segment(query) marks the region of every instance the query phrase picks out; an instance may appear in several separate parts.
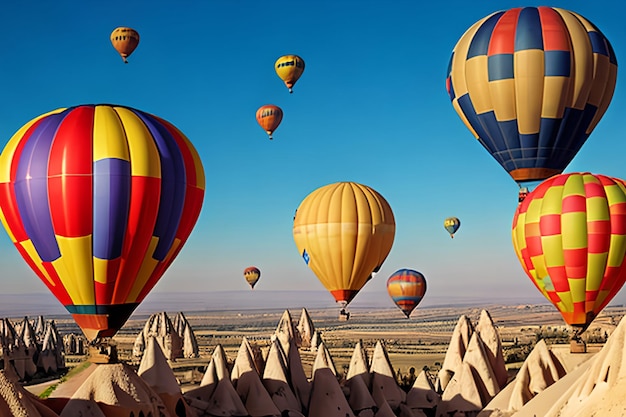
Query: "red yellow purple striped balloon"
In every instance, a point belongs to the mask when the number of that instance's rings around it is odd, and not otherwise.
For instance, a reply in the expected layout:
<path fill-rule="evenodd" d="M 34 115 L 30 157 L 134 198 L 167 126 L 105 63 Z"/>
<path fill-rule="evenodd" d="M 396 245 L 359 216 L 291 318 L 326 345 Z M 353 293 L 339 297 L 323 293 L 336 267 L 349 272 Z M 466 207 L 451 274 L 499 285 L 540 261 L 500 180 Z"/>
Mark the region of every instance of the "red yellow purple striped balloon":
<path fill-rule="evenodd" d="M 513 219 L 512 234 L 513 246 L 524 270 L 544 296 L 559 310 L 567 323 L 583 332 L 621 288 L 626 280 L 626 182 L 617 178 L 587 173 L 573 173 L 554 176 L 544 181 L 518 206 Z"/>
<path fill-rule="evenodd" d="M 454 109 L 467 127 L 498 163 L 519 183 L 541 180 L 562 172 L 580 149 L 604 114 L 612 98 L 616 82 L 617 70 L 616 56 L 607 38 L 589 21 L 580 15 L 563 9 L 546 7 L 524 7 L 497 12 L 477 22 L 464 33 L 454 48 L 449 66 L 446 87 Z"/>
<path fill-rule="evenodd" d="M 390 296 L 394 302 L 403 312 L 408 318 L 413 311 L 421 301 L 426 291 L 426 281 L 424 276 L 420 272 L 409 269 L 400 269 L 391 275 L 387 282 L 387 289 Z"/>
<path fill-rule="evenodd" d="M 71 314 L 89 339 L 113 336 L 157 282 L 178 254 L 192 230 L 201 210 L 205 184 L 203 168 L 199 156 L 190 141 L 172 124 L 155 116 L 129 107 L 106 105 L 82 105 L 53 111 L 31 120 L 10 139 L 0 157 L 0 203 L 2 223 L 19 252 L 33 270 Z"/>

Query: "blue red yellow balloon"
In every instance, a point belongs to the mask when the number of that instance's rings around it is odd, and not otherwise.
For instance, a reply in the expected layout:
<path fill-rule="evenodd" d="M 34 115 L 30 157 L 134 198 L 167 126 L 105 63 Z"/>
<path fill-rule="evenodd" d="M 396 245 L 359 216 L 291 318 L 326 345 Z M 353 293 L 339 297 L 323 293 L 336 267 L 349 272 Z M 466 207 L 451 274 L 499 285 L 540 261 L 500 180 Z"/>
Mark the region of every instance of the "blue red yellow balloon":
<path fill-rule="evenodd" d="M 256 119 L 259 125 L 265 130 L 268 135 L 269 139 L 272 140 L 274 131 L 277 129 L 281 122 L 283 117 L 283 112 L 281 108 L 275 105 L 264 105 L 259 108 L 256 113 Z"/>
<path fill-rule="evenodd" d="M 106 105 L 82 105 L 55 110 L 31 120 L 15 133 L 0 156 L 0 203 L 2 223 L 18 251 L 42 281 L 71 314 L 88 339 L 113 336 L 161 277 L 180 251 L 194 227 L 202 206 L 205 183 L 204 172 L 199 156 L 190 141 L 172 124 L 158 117 L 129 107 Z"/>
<path fill-rule="evenodd" d="M 305 64 L 303 59 L 296 55 L 285 55 L 278 58 L 274 65 L 276 73 L 283 81 L 291 94 L 293 91 L 293 87 L 302 74 L 305 68 Z"/>
<path fill-rule="evenodd" d="M 572 173 L 558 175 L 545 180 L 520 203 L 515 213 L 512 226 L 512 238 L 514 249 L 525 272 L 539 290 L 561 312 L 565 322 L 583 332 L 621 288 L 626 280 L 626 182 L 620 179 L 592 173 Z"/>
<path fill-rule="evenodd" d="M 356 295 L 369 279 L 372 273 L 383 264 L 392 247 L 395 234 L 395 222 L 392 209 L 382 195 L 368 186 L 352 182 L 339 182 L 321 187 L 309 194 L 301 203 L 296 212 L 293 227 L 293 237 L 299 252 L 305 262 L 338 303 L 345 307 Z"/>
<path fill-rule="evenodd" d="M 408 318 L 412 312 L 421 301 L 425 294 L 427 287 L 425 277 L 420 272 L 410 269 L 400 269 L 391 275 L 387 282 L 387 290 L 391 298 L 394 302 L 406 316 Z"/>
<path fill-rule="evenodd" d="M 563 9 L 546 7 L 524 7 L 495 13 L 480 20 L 467 30 L 455 46 L 450 61 L 446 85 L 453 107 L 466 126 L 499 164 L 520 184 L 543 180 L 564 170 L 583 145 L 604 114 L 612 98 L 616 83 L 617 67 L 616 56 L 610 43 L 597 27 L 580 15 Z"/>
<path fill-rule="evenodd" d="M 113 46 L 123 59 L 124 63 L 128 63 L 127 59 L 138 46 L 140 39 L 139 33 L 134 29 L 127 27 L 119 27 L 114 29 L 110 36 L 110 39 Z"/>
<path fill-rule="evenodd" d="M 454 217 L 449 217 L 444 220 L 444 226 L 445 230 L 449 233 L 451 238 L 453 238 L 455 233 L 459 228 L 461 224 L 460 220 L 458 218 Z"/>
<path fill-rule="evenodd" d="M 244 277 L 252 289 L 254 289 L 254 287 L 260 278 L 261 274 L 261 272 L 257 267 L 251 266 L 244 269 Z"/>

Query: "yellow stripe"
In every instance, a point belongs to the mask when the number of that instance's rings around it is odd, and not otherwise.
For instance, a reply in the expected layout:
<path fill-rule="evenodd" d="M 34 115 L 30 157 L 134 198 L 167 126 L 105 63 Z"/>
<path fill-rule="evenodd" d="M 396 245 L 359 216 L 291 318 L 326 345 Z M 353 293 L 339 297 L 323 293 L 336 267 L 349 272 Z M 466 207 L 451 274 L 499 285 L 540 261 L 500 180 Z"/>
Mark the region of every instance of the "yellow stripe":
<path fill-rule="evenodd" d="M 570 287 L 571 301 L 573 303 L 580 302 L 584 302 L 586 297 L 586 279 L 582 278 L 583 279 L 568 279 L 569 287 Z"/>
<path fill-rule="evenodd" d="M 465 72 L 468 91 L 473 105 L 477 114 L 482 114 L 494 110 L 490 94 L 489 88 L 488 73 L 487 69 L 488 65 L 488 56 L 477 56 L 466 61 L 465 66 Z"/>
<path fill-rule="evenodd" d="M 588 222 L 595 221 L 606 221 L 610 220 L 609 206 L 606 198 L 598 196 L 596 197 L 591 197 L 587 198 L 586 202 L 587 206 L 587 213 L 586 217 Z"/>
<path fill-rule="evenodd" d="M 454 109 L 457 113 L 467 128 L 471 132 L 474 137 L 478 139 L 479 136 L 469 122 L 469 121 L 463 112 L 459 104 L 458 103 L 458 97 L 453 100 L 452 104 Z"/>
<path fill-rule="evenodd" d="M 141 119 L 133 112 L 127 108 L 119 107 L 114 107 L 125 131 L 124 135 L 126 140 L 125 146 L 127 146 L 131 163 L 131 176 L 137 176 L 159 178 L 161 177 L 161 166 L 159 153 L 153 137 L 148 129 Z"/>
<path fill-rule="evenodd" d="M 82 237 L 72 238 L 57 236 L 57 240 L 61 256 L 52 263 L 64 287 L 72 300 L 75 304 L 90 305 L 95 303 L 95 295 L 93 279 L 92 246 L 92 240 L 91 235 Z"/>
<path fill-rule="evenodd" d="M 588 232 L 586 220 L 586 212 L 573 212 L 571 213 L 564 213 L 561 218 L 561 233 L 564 250 L 571 249 L 578 249 L 587 248 L 588 244 Z"/>
<path fill-rule="evenodd" d="M 586 132 L 587 134 L 591 133 L 602 117 L 606 111 L 612 99 L 616 83 L 617 71 L 617 67 L 615 64 L 611 64 L 609 70 L 605 83 L 604 93 L 599 107 Z"/>
<path fill-rule="evenodd" d="M 50 275 L 42 265 L 42 261 L 31 240 L 26 240 L 19 243 L 24 249 L 39 271 L 46 279 L 51 286 L 56 286 Z"/>
<path fill-rule="evenodd" d="M 607 266 L 614 267 L 619 267 L 624 263 L 626 254 L 626 236 L 622 235 L 611 235 L 611 239 L 610 244 L 607 262 Z"/>
<path fill-rule="evenodd" d="M 470 27 L 462 36 L 459 40 L 453 51 L 454 55 L 452 59 L 451 68 L 451 76 L 456 97 L 462 96 L 468 93 L 468 88 L 466 78 L 466 63 L 467 55 L 471 41 L 479 28 L 488 17 L 485 17 Z"/>
<path fill-rule="evenodd" d="M 123 126 L 115 111 L 112 107 L 103 105 L 95 107 L 93 139 L 93 160 L 96 161 L 104 159 L 114 158 L 129 161 L 130 159 L 125 131 Z"/>
<path fill-rule="evenodd" d="M 505 79 L 490 82 L 489 85 L 490 94 L 496 119 L 500 122 L 514 120 L 517 116 L 517 112 L 515 104 L 516 95 L 515 86 L 515 79 Z"/>
<path fill-rule="evenodd" d="M 158 243 L 158 238 L 153 236 L 150 243 L 139 271 L 135 279 L 131 290 L 125 302 L 130 303 L 136 302 L 141 291 L 144 287 L 150 276 L 159 262 L 152 257 Z"/>
<path fill-rule="evenodd" d="M 588 254 L 588 263 L 587 270 L 586 287 L 585 289 L 589 291 L 594 291 L 599 289 L 603 279 L 605 271 L 608 254 L 606 253 L 602 253 L 600 254 Z"/>
<path fill-rule="evenodd" d="M 578 19 L 570 13 L 557 9 L 565 24 L 570 35 L 571 43 L 575 58 L 573 61 L 573 85 L 571 101 L 568 105 L 576 109 L 584 109 L 592 85 L 593 73 L 593 54 L 587 31 Z"/>
<path fill-rule="evenodd" d="M 541 216 L 546 215 L 561 214 L 562 210 L 562 204 L 563 186 L 551 186 L 546 192 L 544 196 L 537 204 L 541 205 Z M 531 205 L 535 202 L 533 201 L 535 200 L 531 201 Z"/>
<path fill-rule="evenodd" d="M 93 257 L 94 281 L 103 284 L 107 284 L 107 275 L 108 267 L 110 260 L 101 259 L 96 257 Z"/>
<path fill-rule="evenodd" d="M 24 125 L 11 137 L 0 155 L 0 183 L 6 183 L 10 182 L 10 178 L 11 166 L 15 152 L 26 131 L 37 121 L 49 115 L 59 113 L 65 110 L 65 108 L 60 108 L 41 115 L 33 119 Z"/>
<path fill-rule="evenodd" d="M 567 87 L 570 82 L 569 77 L 550 76 L 544 78 L 545 91 L 544 91 L 541 118 L 558 119 L 563 117 L 566 101 L 566 97 L 563 96 L 563 91 L 567 91 Z"/>
<path fill-rule="evenodd" d="M 562 307 L 561 311 L 569 312 L 573 312 L 574 308 L 573 307 L 573 303 L 572 296 L 570 291 L 566 291 L 568 292 L 556 292 L 560 299 L 562 301 L 559 303 Z"/>
<path fill-rule="evenodd" d="M 545 266 L 546 268 L 550 267 L 557 267 L 564 266 L 565 264 L 562 247 L 563 242 L 560 235 L 555 235 L 551 236 L 541 236 L 541 243 L 543 250 Z M 546 270 L 546 274 L 541 276 L 547 276 L 547 268 Z"/>
<path fill-rule="evenodd" d="M 544 55 L 543 51 L 537 50 L 525 50 L 516 52 L 514 56 L 516 95 L 517 119 L 518 129 L 520 134 L 535 134 L 539 132 L 544 92 Z"/>

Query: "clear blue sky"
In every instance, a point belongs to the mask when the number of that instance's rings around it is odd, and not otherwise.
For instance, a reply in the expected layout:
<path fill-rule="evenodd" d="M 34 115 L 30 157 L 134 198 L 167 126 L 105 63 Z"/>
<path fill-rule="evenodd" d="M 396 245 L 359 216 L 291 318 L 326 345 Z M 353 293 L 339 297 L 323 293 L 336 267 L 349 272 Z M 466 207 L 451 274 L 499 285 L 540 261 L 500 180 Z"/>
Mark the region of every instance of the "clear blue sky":
<path fill-rule="evenodd" d="M 207 178 L 206 195 L 200 219 L 181 254 L 153 291 L 157 292 L 231 290 L 249 291 L 241 273 L 246 266 L 256 265 L 263 271 L 257 290 L 324 289 L 299 256 L 292 238 L 293 213 L 304 197 L 318 187 L 338 181 L 355 181 L 373 187 L 389 201 L 396 218 L 397 229 L 394 247 L 380 272 L 362 292 L 384 291 L 387 277 L 399 268 L 415 268 L 426 275 L 429 297 L 476 295 L 494 298 L 536 295 L 536 290 L 522 270 L 511 246 L 510 228 L 517 201 L 517 185 L 474 139 L 453 110 L 445 89 L 446 68 L 454 44 L 470 25 L 494 11 L 529 5 L 508 1 L 452 1 L 444 2 L 340 0 L 292 1 L 137 1 L 119 2 L 34 0 L 4 2 L 0 8 L 0 96 L 0 145 L 4 145 L 25 122 L 49 110 L 81 104 L 114 103 L 137 108 L 170 120 L 192 140 L 201 155 Z M 615 96 L 606 114 L 566 172 L 587 171 L 626 178 L 625 87 L 619 74 Z M 626 57 L 626 5 L 616 0 L 555 1 L 549 5 L 576 11 L 596 24 L 611 41 L 621 65 Z M 6 293 L 46 292 L 45 287 L 26 266 L 4 232 L 0 233 L 1 292 Z M 305 58 L 306 70 L 290 95 L 274 71 L 273 64 L 279 56 L 293 52 Z M 131 26 L 140 32 L 141 43 L 125 66 L 112 47 L 108 35 L 117 26 Z M 284 108 L 284 119 L 271 142 L 255 121 L 255 109 L 268 102 Z M 452 241 L 441 225 L 446 216 L 459 216 L 463 225 Z M 615 300 L 626 301 L 625 289 Z"/>

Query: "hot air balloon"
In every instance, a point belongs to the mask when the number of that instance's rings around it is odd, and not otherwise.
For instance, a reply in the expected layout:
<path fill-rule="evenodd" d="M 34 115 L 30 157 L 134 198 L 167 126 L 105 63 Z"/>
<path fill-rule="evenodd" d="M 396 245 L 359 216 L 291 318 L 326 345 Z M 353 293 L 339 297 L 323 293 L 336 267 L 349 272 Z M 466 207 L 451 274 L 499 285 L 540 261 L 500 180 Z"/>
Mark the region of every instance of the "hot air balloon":
<path fill-rule="evenodd" d="M 256 267 L 252 266 L 248 267 L 244 270 L 244 277 L 252 289 L 254 289 L 254 287 L 260 278 L 261 274 L 260 270 Z"/>
<path fill-rule="evenodd" d="M 395 222 L 393 213 L 388 203 L 378 192 L 367 186 L 352 182 L 339 182 L 321 187 L 309 194 L 301 203 L 296 212 L 293 229 L 293 237 L 298 250 L 305 262 L 342 308 L 342 314 L 346 314 L 345 308 L 367 282 L 374 269 L 382 265 L 391 249 L 395 234 Z"/>
<path fill-rule="evenodd" d="M 136 30 L 128 27 L 117 27 L 111 34 L 110 38 L 113 46 L 123 59 L 124 63 L 128 63 L 127 59 L 137 47 L 140 39 L 139 34 Z"/>
<path fill-rule="evenodd" d="M 516 209 L 512 226 L 512 240 L 515 251 L 525 272 L 540 291 L 561 313 L 565 321 L 575 329 L 575 337 L 582 333 L 622 287 L 626 279 L 626 181 L 616 178 L 588 173 L 573 173 L 553 176 L 536 187 Z"/>
<path fill-rule="evenodd" d="M 293 93 L 293 87 L 302 74 L 305 68 L 305 64 L 303 59 L 296 55 L 285 55 L 278 58 L 274 65 L 277 75 L 282 79 L 289 90 L 290 93 Z"/>
<path fill-rule="evenodd" d="M 199 156 L 190 141 L 172 124 L 156 116 L 129 107 L 108 105 L 81 105 L 64 109 L 58 109 L 31 120 L 15 133 L 0 156 L 0 203 L 2 223 L 18 251 L 40 279 L 71 314 L 86 336 L 94 344 L 114 335 L 155 285 L 180 251 L 194 227 L 202 206 L 205 183 L 203 168 Z"/>
<path fill-rule="evenodd" d="M 451 238 L 454 238 L 454 235 L 459 228 L 461 223 L 459 219 L 455 217 L 449 217 L 444 220 L 444 227 L 448 233 L 449 233 Z"/>
<path fill-rule="evenodd" d="M 420 272 L 410 269 L 400 269 L 391 275 L 387 282 L 387 290 L 391 298 L 394 302 L 408 318 L 412 312 L 421 301 L 426 291 L 426 281 L 424 276 Z"/>
<path fill-rule="evenodd" d="M 270 140 L 274 139 L 273 138 L 273 132 L 277 129 L 281 122 L 283 117 L 283 113 L 281 108 L 277 106 L 273 105 L 264 105 L 259 108 L 256 113 L 256 119 L 259 125 L 265 130 L 268 135 Z"/>
<path fill-rule="evenodd" d="M 617 68 L 616 56 L 607 38 L 589 21 L 578 14 L 563 9 L 546 7 L 527 7 L 498 12 L 484 18 L 468 29 L 455 46 L 450 60 L 446 85 L 453 107 L 472 134 L 520 186 L 532 186 L 564 170 L 583 145 L 604 114 L 612 98 L 616 82 Z"/>

